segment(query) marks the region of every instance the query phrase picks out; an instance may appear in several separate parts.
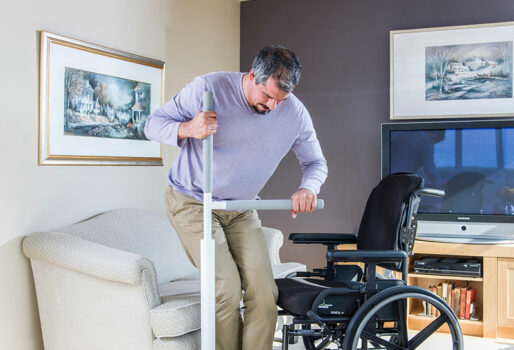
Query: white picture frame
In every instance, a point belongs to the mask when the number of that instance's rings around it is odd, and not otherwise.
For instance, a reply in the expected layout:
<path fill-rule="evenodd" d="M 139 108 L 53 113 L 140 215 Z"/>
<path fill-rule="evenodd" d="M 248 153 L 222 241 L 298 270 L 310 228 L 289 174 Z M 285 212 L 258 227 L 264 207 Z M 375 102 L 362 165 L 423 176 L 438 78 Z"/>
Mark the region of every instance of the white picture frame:
<path fill-rule="evenodd" d="M 510 117 L 514 115 L 513 83 L 513 58 L 514 22 L 504 22 L 486 24 L 390 31 L 390 119 L 402 120 L 411 119 L 462 118 L 479 117 Z"/>
<path fill-rule="evenodd" d="M 163 148 L 161 144 L 146 139 L 143 130 L 145 121 L 151 111 L 159 107 L 164 101 L 164 62 L 143 57 L 47 32 L 40 31 L 40 92 L 38 165 L 163 165 Z"/>

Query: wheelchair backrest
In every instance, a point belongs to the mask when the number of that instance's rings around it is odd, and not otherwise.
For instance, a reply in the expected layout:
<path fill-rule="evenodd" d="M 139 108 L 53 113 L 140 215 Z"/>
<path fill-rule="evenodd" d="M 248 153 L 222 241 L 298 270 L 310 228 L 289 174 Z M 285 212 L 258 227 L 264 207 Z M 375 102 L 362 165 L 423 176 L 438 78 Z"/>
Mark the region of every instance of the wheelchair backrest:
<path fill-rule="evenodd" d="M 372 191 L 367 201 L 363 216 L 359 228 L 357 242 L 357 249 L 362 250 L 396 250 L 400 249 L 400 233 L 401 229 L 407 222 L 406 218 L 409 207 L 409 202 L 411 197 L 418 189 L 423 188 L 423 178 L 415 174 L 407 173 L 396 173 L 385 176 Z M 398 271 L 401 270 L 400 264 L 379 264 L 380 266 Z"/>

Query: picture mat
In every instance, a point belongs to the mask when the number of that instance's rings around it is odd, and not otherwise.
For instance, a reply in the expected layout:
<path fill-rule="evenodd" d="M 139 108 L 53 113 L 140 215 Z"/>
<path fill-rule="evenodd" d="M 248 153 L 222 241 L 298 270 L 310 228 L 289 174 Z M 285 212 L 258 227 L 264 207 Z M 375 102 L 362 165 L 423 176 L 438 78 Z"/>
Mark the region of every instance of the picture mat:
<path fill-rule="evenodd" d="M 64 68 L 69 67 L 101 74 L 139 81 L 151 84 L 151 111 L 157 109 L 160 105 L 161 73 L 160 69 L 70 47 L 50 41 L 49 50 L 49 122 L 49 156 L 60 155 L 87 156 L 118 157 L 148 157 L 157 158 L 161 156 L 161 147 L 159 143 L 151 141 L 114 139 L 91 137 L 64 135 Z"/>
<path fill-rule="evenodd" d="M 392 70 L 391 75 L 392 79 L 391 90 L 392 98 L 391 119 L 411 119 L 412 117 L 439 118 L 446 116 L 465 117 L 472 115 L 487 115 L 494 116 L 514 114 L 514 98 L 495 99 L 459 100 L 425 101 L 425 48 L 431 46 L 441 46 L 508 41 L 514 41 L 514 24 L 498 26 L 469 28 L 432 30 L 411 32 L 391 32 L 392 46 Z"/>

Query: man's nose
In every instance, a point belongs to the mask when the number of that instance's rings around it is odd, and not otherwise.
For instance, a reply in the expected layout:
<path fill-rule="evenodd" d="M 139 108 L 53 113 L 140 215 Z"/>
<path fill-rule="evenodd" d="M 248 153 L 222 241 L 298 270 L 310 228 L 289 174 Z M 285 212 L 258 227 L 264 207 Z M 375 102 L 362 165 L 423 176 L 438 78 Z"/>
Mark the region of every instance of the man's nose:
<path fill-rule="evenodd" d="M 272 110 L 274 110 L 278 105 L 278 101 L 275 99 L 270 98 L 270 100 L 269 98 L 266 104 L 266 106 Z"/>

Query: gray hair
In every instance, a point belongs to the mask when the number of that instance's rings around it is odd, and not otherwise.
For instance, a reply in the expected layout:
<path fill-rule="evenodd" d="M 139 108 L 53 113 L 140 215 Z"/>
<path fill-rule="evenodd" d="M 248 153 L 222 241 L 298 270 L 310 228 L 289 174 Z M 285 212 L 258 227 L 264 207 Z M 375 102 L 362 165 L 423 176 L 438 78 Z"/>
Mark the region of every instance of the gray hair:
<path fill-rule="evenodd" d="M 287 93 L 291 92 L 297 85 L 300 79 L 301 65 L 295 53 L 285 47 L 272 45 L 262 48 L 257 54 L 253 62 L 252 66 L 256 79 L 256 83 L 261 84 L 265 83 L 267 79 L 271 77 L 276 80 L 280 89 Z"/>

